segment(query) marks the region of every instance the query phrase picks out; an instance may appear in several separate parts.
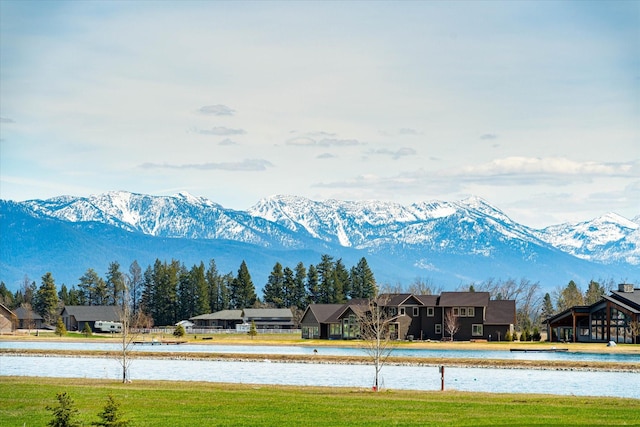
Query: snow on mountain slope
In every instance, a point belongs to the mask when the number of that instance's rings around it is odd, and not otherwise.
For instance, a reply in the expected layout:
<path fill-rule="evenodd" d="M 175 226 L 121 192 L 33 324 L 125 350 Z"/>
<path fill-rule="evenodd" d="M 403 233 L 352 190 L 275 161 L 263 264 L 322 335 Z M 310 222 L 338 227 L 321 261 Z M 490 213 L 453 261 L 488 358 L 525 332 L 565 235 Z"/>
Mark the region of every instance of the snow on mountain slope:
<path fill-rule="evenodd" d="M 281 224 L 292 230 L 305 229 L 311 234 L 326 241 L 373 252 L 385 251 L 392 248 L 394 252 L 413 250 L 423 250 L 490 255 L 503 250 L 506 246 L 523 254 L 532 251 L 539 246 L 548 247 L 548 244 L 536 237 L 531 230 L 512 221 L 503 213 L 480 198 L 474 197 L 457 202 L 436 201 L 414 204 L 406 207 L 398 204 L 373 201 L 360 202 L 329 200 L 322 202 L 308 200 L 302 197 L 284 196 L 274 196 L 260 201 L 248 211 L 252 214 Z"/>
<path fill-rule="evenodd" d="M 229 210 L 204 198 L 193 196 L 187 193 L 182 193 L 172 196 L 153 196 L 137 194 L 124 191 L 114 191 L 102 194 L 76 198 L 65 196 L 49 199 L 44 201 L 32 200 L 23 203 L 34 211 L 41 215 L 71 222 L 101 222 L 131 231 L 159 237 L 198 239 L 227 239 L 268 246 L 301 247 L 302 243 L 297 235 L 284 228 L 263 219 L 250 216 L 244 212 Z"/>
<path fill-rule="evenodd" d="M 472 197 L 456 202 L 434 201 L 413 204 L 409 206 L 379 201 L 343 201 L 337 200 L 315 201 L 302 197 L 279 195 L 263 199 L 246 212 L 227 209 L 207 199 L 183 193 L 172 196 L 150 196 L 121 191 L 85 197 L 62 196 L 46 200 L 33 200 L 22 203 L 40 215 L 72 222 L 98 222 L 111 225 L 130 231 L 161 237 L 196 239 L 226 239 L 268 247 L 302 248 L 324 244 L 364 250 L 370 253 L 392 252 L 402 254 L 424 251 L 492 257 L 507 253 L 517 254 L 524 259 L 535 259 L 544 251 L 559 250 L 580 258 L 601 263 L 640 263 L 638 244 L 640 216 L 631 221 L 612 213 L 581 224 L 565 224 L 534 230 L 511 220 L 507 215 L 481 198 Z"/>
<path fill-rule="evenodd" d="M 606 263 L 623 262 L 635 265 L 640 264 L 640 226 L 635 221 L 631 221 L 614 213 L 608 213 L 592 220 L 573 224 L 561 224 L 548 227 L 538 232 L 538 236 L 552 245 L 579 258 Z"/>

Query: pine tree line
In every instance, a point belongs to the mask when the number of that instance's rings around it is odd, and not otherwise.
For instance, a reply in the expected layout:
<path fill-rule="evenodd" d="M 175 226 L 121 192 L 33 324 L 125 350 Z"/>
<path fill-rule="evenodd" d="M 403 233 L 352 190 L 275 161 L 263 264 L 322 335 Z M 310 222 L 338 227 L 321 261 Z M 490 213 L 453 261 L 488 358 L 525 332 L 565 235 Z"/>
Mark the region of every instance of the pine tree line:
<path fill-rule="evenodd" d="M 140 327 L 155 325 L 172 325 L 179 321 L 203 314 L 229 309 L 239 309 L 253 307 L 266 307 L 302 309 L 310 303 L 340 303 L 353 298 L 369 298 L 376 294 L 375 278 L 364 257 L 349 270 L 340 258 L 335 263 L 330 255 L 323 255 L 319 264 L 306 267 L 301 261 L 292 269 L 277 262 L 264 286 L 262 299 L 258 298 L 247 264 L 243 260 L 235 276 L 232 272 L 224 274 L 219 272 L 214 259 L 210 260 L 207 267 L 203 262 L 188 268 L 178 260 L 162 261 L 158 259 L 143 272 L 136 260 L 130 265 L 128 273 L 123 272 L 118 262 L 110 263 L 104 279 L 91 267 L 78 279 L 78 283 L 69 288 L 63 283 L 58 291 L 52 274 L 48 272 L 42 278 L 42 284 L 39 288 L 26 277 L 20 289 L 13 295 L 8 291 L 4 283 L 0 283 L 0 301 L 10 308 L 25 307 L 33 310 L 43 316 L 45 323 L 54 324 L 61 307 L 69 305 L 111 305 L 122 306 L 129 300 L 131 311 L 141 323 Z"/>

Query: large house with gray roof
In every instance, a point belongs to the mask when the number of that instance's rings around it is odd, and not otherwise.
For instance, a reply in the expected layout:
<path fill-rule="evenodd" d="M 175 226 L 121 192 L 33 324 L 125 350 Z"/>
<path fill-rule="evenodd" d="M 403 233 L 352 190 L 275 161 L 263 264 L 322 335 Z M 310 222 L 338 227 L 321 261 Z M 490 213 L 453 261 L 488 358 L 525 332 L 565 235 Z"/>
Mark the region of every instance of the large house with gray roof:
<path fill-rule="evenodd" d="M 207 329 L 237 329 L 244 325 L 254 323 L 258 329 L 291 329 L 295 328 L 292 310 L 285 308 L 261 308 L 259 309 L 249 308 L 238 310 L 223 310 L 213 313 L 203 314 L 189 318 L 194 324 L 194 328 Z"/>
<path fill-rule="evenodd" d="M 454 320 L 458 327 L 452 338 L 456 340 L 502 340 L 508 332 L 513 333 L 516 320 L 516 308 L 514 300 L 491 300 L 488 292 L 444 292 L 440 295 L 384 294 L 376 298 L 376 303 L 385 310 L 393 339 L 439 340 L 452 339 L 447 333 L 446 325 L 448 316 Z M 302 338 L 313 339 L 353 339 L 359 337 L 358 319 L 361 313 L 369 309 L 368 300 L 352 300 L 344 304 L 312 304 L 307 307 L 301 320 Z"/>
<path fill-rule="evenodd" d="M 637 343 L 640 337 L 640 289 L 632 284 L 620 284 L 617 291 L 612 291 L 610 295 L 603 296 L 601 300 L 591 305 L 574 306 L 552 316 L 545 321 L 550 341 L 565 342 L 598 342 Z"/>

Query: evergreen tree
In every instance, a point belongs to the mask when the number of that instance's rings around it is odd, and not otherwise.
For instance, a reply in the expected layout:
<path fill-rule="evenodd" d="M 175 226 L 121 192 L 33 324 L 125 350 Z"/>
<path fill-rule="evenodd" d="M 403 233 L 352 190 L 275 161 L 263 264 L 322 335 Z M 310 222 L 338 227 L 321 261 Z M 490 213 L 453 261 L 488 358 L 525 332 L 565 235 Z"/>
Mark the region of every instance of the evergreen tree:
<path fill-rule="evenodd" d="M 566 287 L 562 290 L 558 299 L 557 307 L 559 312 L 574 306 L 584 305 L 584 301 L 582 293 L 576 283 L 572 279 Z"/>
<path fill-rule="evenodd" d="M 185 329 L 184 328 L 181 324 L 178 324 L 174 330 L 173 335 L 176 337 L 184 337 L 186 333 Z"/>
<path fill-rule="evenodd" d="M 106 276 L 105 289 L 106 287 L 105 305 L 116 305 L 122 307 L 124 303 L 125 279 L 125 275 L 120 270 L 120 264 L 116 261 L 109 264 Z"/>
<path fill-rule="evenodd" d="M 377 288 L 375 279 L 373 273 L 369 267 L 365 258 L 364 257 L 360 259 L 357 265 L 351 268 L 350 276 L 351 286 L 349 297 L 352 298 L 361 298 L 370 299 L 377 295 Z"/>
<path fill-rule="evenodd" d="M 282 266 L 278 261 L 274 266 L 263 289 L 263 302 L 272 304 L 277 308 L 281 308 L 285 306 L 284 289 L 284 275 Z"/>
<path fill-rule="evenodd" d="M 298 308 L 302 308 L 306 306 L 307 300 L 307 294 L 305 284 L 307 274 L 306 269 L 303 263 L 299 262 L 296 266 L 295 270 L 294 279 L 294 284 L 290 299 L 290 307 L 294 306 Z"/>
<path fill-rule="evenodd" d="M 549 293 L 544 294 L 543 302 L 541 316 L 542 319 L 545 320 L 551 317 L 555 313 L 552 302 L 551 297 Z"/>
<path fill-rule="evenodd" d="M 191 273 L 193 284 L 195 288 L 195 308 L 193 313 L 190 317 L 208 313 L 209 312 L 210 304 L 209 288 L 206 280 L 204 263 L 201 261 L 198 266 L 194 266 Z"/>
<path fill-rule="evenodd" d="M 252 339 L 258 334 L 256 326 L 255 321 L 252 320 L 250 326 L 250 328 L 248 332 L 248 335 L 250 335 Z"/>
<path fill-rule="evenodd" d="M 76 287 L 72 285 L 71 289 L 69 291 L 68 299 L 68 303 L 65 303 L 65 306 L 68 305 L 72 306 L 81 305 L 81 293 Z"/>
<path fill-rule="evenodd" d="M 79 280 L 78 287 L 80 294 L 80 301 L 81 305 L 101 305 L 103 296 L 106 296 L 106 285 L 103 285 L 102 280 L 94 269 L 89 268 Z M 105 295 L 101 295 L 104 287 Z"/>
<path fill-rule="evenodd" d="M 332 303 L 343 303 L 346 301 L 346 297 L 350 291 L 350 280 L 349 273 L 347 269 L 342 260 L 343 259 L 338 259 L 335 264 L 333 272 L 333 290 L 330 301 Z"/>
<path fill-rule="evenodd" d="M 235 309 L 240 309 L 252 307 L 256 303 L 257 299 L 255 291 L 255 287 L 252 281 L 246 262 L 243 260 L 239 269 L 237 276 L 232 282 L 231 295 L 231 307 Z"/>
<path fill-rule="evenodd" d="M 62 320 L 63 319 L 59 317 L 57 321 L 55 330 L 55 334 L 61 337 L 67 334 L 67 330 L 65 325 Z"/>
<path fill-rule="evenodd" d="M 13 294 L 9 291 L 4 282 L 0 282 L 0 303 L 11 309 L 15 308 Z"/>
<path fill-rule="evenodd" d="M 588 288 L 585 294 L 584 299 L 584 304 L 591 305 L 601 300 L 605 296 L 606 292 L 605 288 L 597 282 L 591 280 L 589 283 Z"/>
<path fill-rule="evenodd" d="M 63 306 L 70 305 L 69 302 L 69 293 L 67 288 L 65 284 L 62 284 L 59 292 L 58 293 L 58 297 L 59 301 Z"/>
<path fill-rule="evenodd" d="M 122 415 L 120 411 L 120 404 L 116 401 L 112 395 L 108 395 L 106 404 L 102 411 L 97 415 L 101 420 L 92 424 L 93 425 L 105 427 L 126 427 L 130 425 L 130 422 L 127 420 L 122 418 Z"/>
<path fill-rule="evenodd" d="M 316 302 L 323 304 L 332 303 L 335 295 L 334 290 L 334 267 L 333 258 L 329 255 L 322 255 L 320 263 L 317 265 L 318 279 L 318 298 Z"/>
<path fill-rule="evenodd" d="M 294 300 L 295 296 L 296 286 L 294 274 L 294 271 L 289 268 L 290 267 L 285 267 L 283 271 L 284 280 L 283 287 L 283 307 L 289 308 L 296 305 L 295 304 Z"/>
<path fill-rule="evenodd" d="M 193 277 L 183 264 L 181 266 L 178 275 L 178 285 L 177 296 L 179 309 L 177 315 L 177 319 L 187 319 L 192 316 L 192 314 L 195 310 L 196 299 L 195 288 L 192 278 Z"/>
<path fill-rule="evenodd" d="M 54 279 L 50 272 L 47 272 L 42 278 L 42 283 L 35 296 L 35 309 L 43 318 L 47 324 L 52 324 L 57 314 L 58 302 L 58 297 Z"/>
<path fill-rule="evenodd" d="M 85 322 L 84 325 L 82 332 L 85 337 L 88 337 L 92 335 L 92 331 L 90 326 L 88 322 Z"/>
<path fill-rule="evenodd" d="M 141 267 L 135 259 L 129 267 L 129 284 L 131 304 L 132 314 L 134 317 L 138 314 L 141 296 L 142 294 L 144 280 Z"/>
<path fill-rule="evenodd" d="M 307 275 L 307 290 L 308 302 L 309 304 L 316 303 L 320 303 L 320 296 L 319 281 L 318 272 L 315 266 L 312 263 L 309 267 Z"/>
<path fill-rule="evenodd" d="M 65 392 L 63 393 L 58 393 L 56 397 L 57 401 L 57 405 L 53 406 L 46 406 L 46 409 L 53 412 L 53 418 L 47 425 L 51 427 L 77 427 L 81 425 L 76 419 L 79 413 L 72 398 Z"/>
<path fill-rule="evenodd" d="M 152 317 L 153 312 L 154 292 L 154 288 L 155 288 L 153 280 L 154 275 L 153 270 L 149 265 L 143 274 L 142 285 L 142 291 L 140 297 L 140 310 L 144 315 L 148 317 Z"/>

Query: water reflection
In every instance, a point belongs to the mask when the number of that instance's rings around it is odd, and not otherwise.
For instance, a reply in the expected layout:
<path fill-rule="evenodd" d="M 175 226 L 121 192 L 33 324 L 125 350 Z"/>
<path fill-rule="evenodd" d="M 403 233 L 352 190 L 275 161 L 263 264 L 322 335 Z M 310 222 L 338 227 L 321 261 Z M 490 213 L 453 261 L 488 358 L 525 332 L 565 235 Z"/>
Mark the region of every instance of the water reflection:
<path fill-rule="evenodd" d="M 153 359 L 139 359 L 133 361 L 130 372 L 132 380 L 168 380 L 226 382 L 231 383 L 293 385 L 310 386 L 371 387 L 373 382 L 373 367 L 366 365 L 344 365 L 322 364 L 259 362 L 205 361 Z M 640 373 L 633 373 L 475 368 L 449 368 L 445 369 L 445 388 L 470 391 L 516 393 L 543 393 L 550 394 L 606 396 L 640 398 Z M 117 360 L 106 358 L 72 358 L 64 357 L 0 356 L 0 376 L 31 376 L 114 379 L 121 378 L 121 368 Z M 388 389 L 440 390 L 440 376 L 436 367 L 396 366 L 387 365 L 382 369 L 382 385 Z"/>

